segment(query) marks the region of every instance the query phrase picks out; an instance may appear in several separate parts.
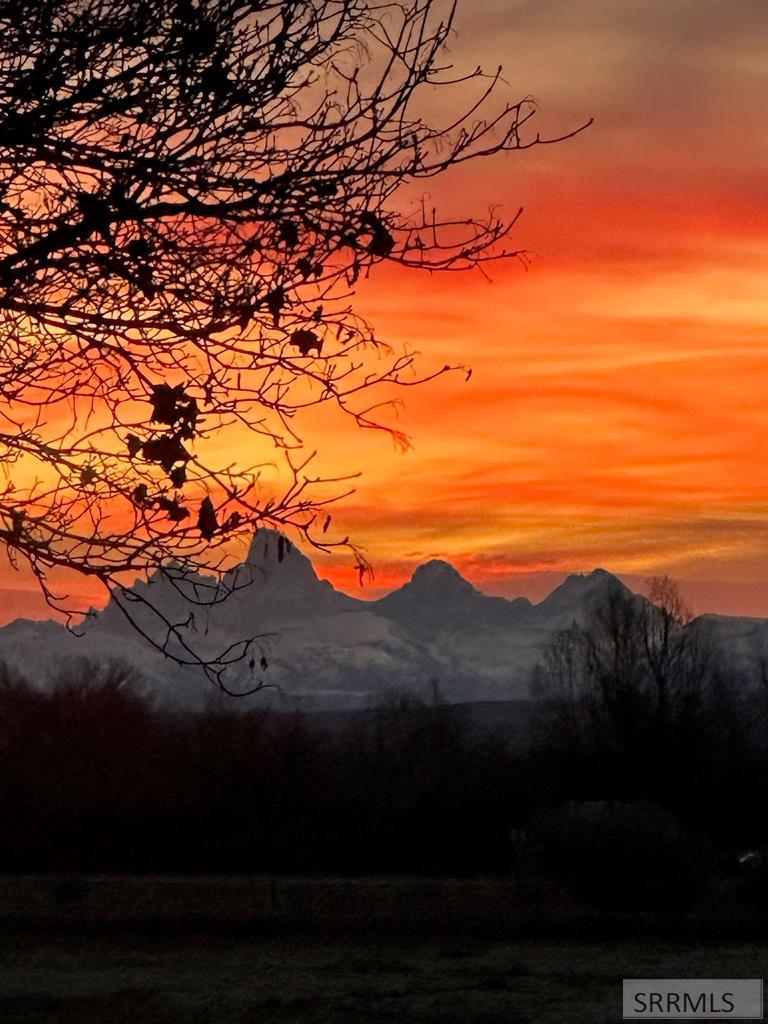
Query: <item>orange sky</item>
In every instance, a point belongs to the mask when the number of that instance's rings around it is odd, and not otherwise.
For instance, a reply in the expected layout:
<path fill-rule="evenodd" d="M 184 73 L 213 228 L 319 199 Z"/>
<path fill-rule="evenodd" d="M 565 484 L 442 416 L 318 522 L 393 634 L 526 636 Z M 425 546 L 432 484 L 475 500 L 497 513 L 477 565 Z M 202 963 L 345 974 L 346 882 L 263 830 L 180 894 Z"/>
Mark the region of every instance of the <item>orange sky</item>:
<path fill-rule="evenodd" d="M 493 201 L 526 209 L 515 238 L 536 255 L 528 273 L 513 264 L 494 270 L 490 286 L 478 275 L 463 279 L 382 274 L 362 292 L 361 303 L 388 339 L 421 349 L 425 368 L 460 359 L 474 367 L 470 383 L 456 376 L 407 393 L 398 425 L 414 437 L 414 451 L 400 456 L 380 437 L 324 436 L 327 462 L 366 470 L 355 497 L 338 510 L 338 521 L 366 546 L 382 587 L 400 581 L 417 561 L 430 556 L 449 557 L 479 584 L 513 594 L 520 572 L 605 567 L 620 572 L 743 581 L 768 580 L 768 475 L 763 465 L 768 442 L 768 175 L 767 6 L 750 0 L 534 0 L 516 3 L 481 0 L 463 8 L 453 55 L 457 64 L 503 62 L 511 92 L 539 98 L 541 128 L 556 133 L 592 116 L 595 125 L 575 140 L 464 171 L 443 193 L 481 206 Z M 329 565 L 334 579 L 352 579 Z"/>
<path fill-rule="evenodd" d="M 504 64 L 511 99 L 532 93 L 540 101 L 539 130 L 558 134 L 593 116 L 595 124 L 576 139 L 467 169 L 431 189 L 434 198 L 474 213 L 497 201 L 510 213 L 525 205 L 515 242 L 535 254 L 528 272 L 514 263 L 492 270 L 493 279 L 384 272 L 361 288 L 358 304 L 393 346 L 419 348 L 424 371 L 458 360 L 473 366 L 470 382 L 458 374 L 406 392 L 397 425 L 413 437 L 413 450 L 400 455 L 384 435 L 355 431 L 325 414 L 306 420 L 306 438 L 327 474 L 364 470 L 355 495 L 336 508 L 336 527 L 362 545 L 376 570 L 375 590 L 399 584 L 425 557 L 448 557 L 478 585 L 509 595 L 525 588 L 530 572 L 605 569 L 642 576 L 661 572 L 695 580 L 768 581 L 768 473 L 763 466 L 768 446 L 768 89 L 768 4 L 754 0 L 463 0 L 451 54 L 458 67 Z M 353 567 L 342 557 L 317 560 L 324 574 L 357 593 Z M 752 610 L 768 615 L 768 590 L 756 589 Z M 717 608 L 716 589 L 705 601 Z"/>

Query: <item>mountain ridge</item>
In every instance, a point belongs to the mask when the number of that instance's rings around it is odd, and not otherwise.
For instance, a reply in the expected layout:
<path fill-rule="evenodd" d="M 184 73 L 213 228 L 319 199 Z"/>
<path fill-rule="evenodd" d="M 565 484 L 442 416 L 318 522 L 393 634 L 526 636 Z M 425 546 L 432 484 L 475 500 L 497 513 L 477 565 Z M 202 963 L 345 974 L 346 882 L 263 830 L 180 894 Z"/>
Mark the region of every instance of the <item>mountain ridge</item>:
<path fill-rule="evenodd" d="M 167 572 L 135 584 L 128 610 L 147 633 L 153 627 L 147 600 L 160 604 L 173 621 L 183 623 L 184 637 L 207 656 L 255 636 L 249 656 L 231 667 L 235 690 L 247 690 L 260 683 L 270 687 L 242 704 L 332 709 L 377 706 L 390 690 L 403 690 L 430 700 L 436 682 L 448 702 L 527 700 L 532 671 L 555 632 L 585 618 L 605 595 L 631 592 L 618 578 L 604 569 L 570 575 L 540 603 L 485 595 L 449 563 L 435 558 L 416 568 L 408 581 L 386 596 L 370 602 L 353 598 L 319 577 L 311 559 L 276 530 L 258 530 L 243 561 L 223 577 L 230 594 L 224 602 L 203 608 L 185 601 L 185 586 L 211 590 L 215 579 L 200 574 L 181 585 Z M 80 640 L 53 621 L 16 620 L 0 630 L 0 657 L 41 686 L 55 685 L 56 674 L 71 660 L 119 661 L 129 665 L 144 682 L 145 694 L 170 707 L 200 707 L 212 689 L 198 669 L 182 668 L 152 649 L 128 622 L 115 600 L 85 624 Z M 768 650 L 768 625 L 721 617 L 716 629 L 745 660 L 753 649 Z"/>

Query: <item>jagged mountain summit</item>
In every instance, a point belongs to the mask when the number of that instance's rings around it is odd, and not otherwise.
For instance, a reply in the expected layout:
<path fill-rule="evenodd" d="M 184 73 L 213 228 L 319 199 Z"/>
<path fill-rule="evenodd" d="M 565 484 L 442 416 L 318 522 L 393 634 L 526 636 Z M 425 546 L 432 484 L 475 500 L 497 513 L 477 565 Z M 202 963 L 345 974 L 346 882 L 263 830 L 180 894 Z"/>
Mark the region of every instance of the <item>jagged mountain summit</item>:
<path fill-rule="evenodd" d="M 224 586 L 234 591 L 227 601 L 227 618 L 231 621 L 233 607 L 249 616 L 256 611 L 271 618 L 326 615 L 352 610 L 363 610 L 369 603 L 357 600 L 335 589 L 330 582 L 319 578 L 310 559 L 285 536 L 275 530 L 261 529 L 255 534 L 244 561 L 225 577 Z"/>
<path fill-rule="evenodd" d="M 550 616 L 560 619 L 569 617 L 579 619 L 597 605 L 612 596 L 629 595 L 630 591 L 617 577 L 604 569 L 598 568 L 589 573 L 572 573 L 536 607 L 539 615 Z"/>
<path fill-rule="evenodd" d="M 514 627 L 523 623 L 534 607 L 525 597 L 510 601 L 504 598 L 485 596 L 448 563 L 440 560 L 432 560 L 416 568 L 410 581 L 375 603 L 377 612 L 424 638 L 434 637 L 447 630 L 496 627 Z"/>
<path fill-rule="evenodd" d="M 378 706 L 389 691 L 405 691 L 429 699 L 438 685 L 443 698 L 454 702 L 527 700 L 532 671 L 555 631 L 585 618 L 596 603 L 612 593 L 628 593 L 626 586 L 602 568 L 588 574 L 572 574 L 540 604 L 484 595 L 447 562 L 434 560 L 418 567 L 408 582 L 380 600 L 362 601 L 343 593 L 318 576 L 310 559 L 281 534 L 264 528 L 256 533 L 244 561 L 225 576 L 226 601 L 210 603 L 217 586 L 215 579 L 198 574 L 180 584 L 162 572 L 133 586 L 129 613 L 147 632 L 158 627 L 145 602 L 161 607 L 170 621 L 184 622 L 195 645 L 210 653 L 257 635 L 260 657 L 244 659 L 233 668 L 233 689 L 247 689 L 258 681 L 271 687 L 238 704 L 316 709 Z M 39 686 L 54 685 L 58 672 L 75 662 L 115 660 L 132 666 L 147 696 L 167 706 L 194 709 L 208 703 L 213 688 L 198 669 L 180 667 L 148 644 L 113 601 L 76 638 L 58 623 L 18 620 L 0 630 L 0 657 Z"/>

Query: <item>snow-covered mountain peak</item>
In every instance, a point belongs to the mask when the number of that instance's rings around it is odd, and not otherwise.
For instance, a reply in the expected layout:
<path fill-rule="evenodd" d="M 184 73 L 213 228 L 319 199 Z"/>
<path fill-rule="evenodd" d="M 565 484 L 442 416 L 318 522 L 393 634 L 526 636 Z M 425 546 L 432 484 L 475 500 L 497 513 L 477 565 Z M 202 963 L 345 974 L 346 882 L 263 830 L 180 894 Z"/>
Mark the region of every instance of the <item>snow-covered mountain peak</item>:
<path fill-rule="evenodd" d="M 602 568 L 598 568 L 588 573 L 571 573 L 537 608 L 546 614 L 556 614 L 584 612 L 591 606 L 612 594 L 631 593 L 617 577 Z"/>
<path fill-rule="evenodd" d="M 245 560 L 228 574 L 224 585 L 236 592 L 222 607 L 226 616 L 236 622 L 244 616 L 249 619 L 257 615 L 267 621 L 274 614 L 282 615 L 288 609 L 302 618 L 356 607 L 359 602 L 335 590 L 329 581 L 319 579 L 311 560 L 283 534 L 275 530 L 263 528 L 256 531 L 252 540 Z"/>
<path fill-rule="evenodd" d="M 310 559 L 301 553 L 297 547 L 281 532 L 267 528 L 260 528 L 254 532 L 244 563 L 255 569 L 270 573 L 277 571 L 307 575 L 317 578 Z"/>
<path fill-rule="evenodd" d="M 448 632 L 467 630 L 475 632 L 488 628 L 508 627 L 518 624 L 532 609 L 526 600 L 511 602 L 503 598 L 484 595 L 468 581 L 450 564 L 441 560 L 432 560 L 416 568 L 410 581 L 375 603 L 376 611 L 398 623 L 409 632 L 424 638 Z"/>
<path fill-rule="evenodd" d="M 468 581 L 449 563 L 442 560 L 434 559 L 420 566 L 414 571 L 409 585 L 414 591 L 435 592 L 469 595 L 478 593 L 475 587 Z"/>

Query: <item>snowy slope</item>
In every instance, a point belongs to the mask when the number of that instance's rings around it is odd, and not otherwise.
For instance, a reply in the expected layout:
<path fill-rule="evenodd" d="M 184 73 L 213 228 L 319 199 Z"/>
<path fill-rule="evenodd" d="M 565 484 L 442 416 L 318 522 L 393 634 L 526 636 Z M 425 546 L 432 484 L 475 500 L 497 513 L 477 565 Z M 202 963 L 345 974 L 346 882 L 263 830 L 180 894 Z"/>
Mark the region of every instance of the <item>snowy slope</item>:
<path fill-rule="evenodd" d="M 203 575 L 175 584 L 172 572 L 135 585 L 127 611 L 144 632 L 161 641 L 165 632 L 151 606 L 161 609 L 168 622 L 185 623 L 181 631 L 191 647 L 209 657 L 250 638 L 258 638 L 228 672 L 227 681 L 233 690 L 245 690 L 262 681 L 270 687 L 240 704 L 335 709 L 375 706 L 392 690 L 407 691 L 428 699 L 436 689 L 451 702 L 527 700 L 531 673 L 554 632 L 584 619 L 596 604 L 612 594 L 629 593 L 621 582 L 604 570 L 570 576 L 538 606 L 523 598 L 512 601 L 484 595 L 447 563 L 434 560 L 418 568 L 408 583 L 380 600 L 369 602 L 353 599 L 319 579 L 310 560 L 278 533 L 263 529 L 256 534 L 245 561 L 225 578 L 226 600 L 212 604 L 216 581 Z M 78 638 L 56 623 L 18 620 L 0 630 L 0 657 L 40 687 L 54 685 L 61 674 L 82 671 L 82 659 L 103 664 L 111 660 L 130 665 L 141 679 L 141 689 L 157 703 L 195 709 L 210 703 L 214 690 L 198 669 L 182 668 L 149 645 L 114 603 L 86 623 Z M 768 666 L 768 622 L 705 615 L 697 628 L 705 628 L 735 652 L 747 668 L 756 651 L 764 652 Z"/>

